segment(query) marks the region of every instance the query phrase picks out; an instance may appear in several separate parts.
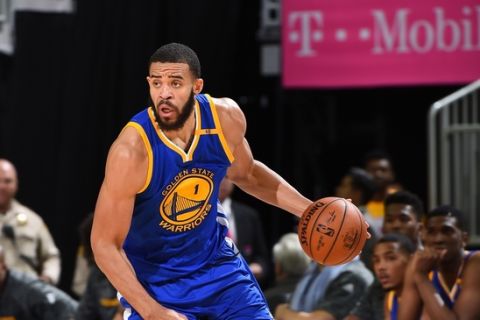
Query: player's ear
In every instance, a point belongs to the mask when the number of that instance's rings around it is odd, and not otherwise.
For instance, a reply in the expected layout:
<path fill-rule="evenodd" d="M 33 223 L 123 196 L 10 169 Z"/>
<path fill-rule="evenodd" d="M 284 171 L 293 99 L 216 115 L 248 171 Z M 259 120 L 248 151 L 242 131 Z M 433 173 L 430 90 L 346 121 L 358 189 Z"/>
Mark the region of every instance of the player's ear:
<path fill-rule="evenodd" d="M 199 94 L 203 89 L 203 86 L 204 82 L 202 78 L 197 78 L 194 82 L 193 90 L 195 94 Z"/>
<path fill-rule="evenodd" d="M 467 232 L 463 231 L 462 232 L 462 240 L 464 248 L 468 243 L 469 241 L 469 236 Z"/>
<path fill-rule="evenodd" d="M 425 241 L 426 229 L 424 222 L 419 222 L 418 224 L 417 235 L 421 242 L 422 243 L 426 242 Z"/>

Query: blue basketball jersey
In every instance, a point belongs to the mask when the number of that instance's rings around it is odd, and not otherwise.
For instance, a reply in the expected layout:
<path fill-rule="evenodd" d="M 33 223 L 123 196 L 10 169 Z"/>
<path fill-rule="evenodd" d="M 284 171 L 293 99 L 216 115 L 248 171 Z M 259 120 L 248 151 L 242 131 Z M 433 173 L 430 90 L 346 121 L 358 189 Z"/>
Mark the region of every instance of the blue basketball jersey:
<path fill-rule="evenodd" d="M 196 98 L 194 110 L 196 126 L 190 148 L 185 151 L 170 141 L 158 127 L 152 109 L 148 108 L 134 116 L 127 126 L 134 127 L 143 139 L 148 155 L 148 164 L 147 180 L 144 187 L 136 197 L 131 226 L 123 246 L 125 252 L 135 271 L 137 278 L 144 284 L 160 283 L 184 277 L 208 264 L 221 249 L 227 230 L 226 218 L 219 206 L 218 199 L 219 185 L 232 161 L 233 156 L 225 140 L 213 100 L 207 95 L 200 94 Z"/>
<path fill-rule="evenodd" d="M 399 300 L 394 290 L 390 290 L 386 295 L 387 301 L 387 312 L 388 310 L 390 316 L 390 320 L 397 320 L 398 316 Z"/>
<path fill-rule="evenodd" d="M 445 284 L 440 274 L 437 270 L 430 271 L 429 277 L 433 284 L 437 292 L 440 296 L 445 304 L 451 310 L 461 291 L 463 271 L 463 267 L 460 270 L 455 283 L 451 289 Z M 466 251 L 465 253 L 463 266 L 467 263 L 468 259 L 474 254 L 476 254 L 476 251 Z"/>

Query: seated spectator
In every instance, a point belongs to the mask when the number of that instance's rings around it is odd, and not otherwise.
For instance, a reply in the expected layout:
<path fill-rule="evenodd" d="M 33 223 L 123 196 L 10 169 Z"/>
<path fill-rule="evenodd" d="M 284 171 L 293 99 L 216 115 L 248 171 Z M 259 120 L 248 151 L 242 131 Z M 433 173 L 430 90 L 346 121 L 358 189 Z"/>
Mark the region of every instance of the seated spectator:
<path fill-rule="evenodd" d="M 387 298 L 384 303 L 383 295 L 376 294 L 377 299 L 373 301 L 373 307 L 369 313 L 360 314 L 352 312 L 345 320 L 370 320 L 397 319 L 398 305 L 401 298 L 403 286 L 403 281 L 407 265 L 411 257 L 415 251 L 415 247 L 411 240 L 403 235 L 391 233 L 383 236 L 374 244 L 373 260 L 373 264 L 375 276 L 383 291 L 387 293 Z M 377 290 L 374 284 L 368 290 Z"/>
<path fill-rule="evenodd" d="M 28 208 L 19 203 L 15 198 L 18 187 L 18 183 L 16 170 L 12 163 L 4 159 L 0 159 L 0 244 L 4 249 L 6 263 L 10 269 L 24 272 L 37 277 L 51 284 L 57 284 L 60 276 L 60 257 L 59 252 L 47 227 L 40 216 Z"/>
<path fill-rule="evenodd" d="M 398 307 L 401 300 L 405 274 L 408 263 L 415 250 L 415 246 L 410 239 L 403 235 L 392 233 L 384 236 L 378 241 L 374 248 L 373 258 L 374 272 L 382 287 L 387 293 L 384 305 L 384 313 L 375 315 L 375 319 L 383 319 L 385 314 L 390 319 L 398 319 Z"/>
<path fill-rule="evenodd" d="M 364 163 L 364 168 L 373 178 L 376 185 L 376 191 L 371 199 L 367 204 L 367 209 L 373 221 L 370 221 L 372 227 L 376 232 L 377 236 L 381 236 L 382 232 L 379 227 L 382 225 L 385 212 L 384 201 L 388 195 L 402 189 L 400 185 L 395 182 L 395 174 L 391 158 L 384 152 L 380 150 L 375 150 L 370 152 L 365 156 Z"/>
<path fill-rule="evenodd" d="M 311 260 L 304 252 L 298 239 L 298 235 L 295 233 L 289 233 L 282 236 L 278 242 L 273 246 L 273 258 L 275 270 L 275 282 L 274 286 L 265 291 L 264 294 L 268 303 L 270 310 L 274 311 L 278 304 L 285 303 L 288 301 L 297 284 L 306 270 Z"/>
<path fill-rule="evenodd" d="M 372 270 L 371 263 L 371 257 L 373 246 L 379 233 L 380 228 L 377 230 L 372 228 L 376 224 L 376 220 L 372 218 L 366 207 L 366 205 L 372 197 L 375 191 L 375 184 L 371 175 L 361 168 L 351 168 L 346 175 L 345 174 L 336 189 L 335 195 L 342 198 L 351 199 L 352 203 L 356 205 L 363 214 L 370 227 L 367 229 L 371 236 L 367 241 L 362 251 L 360 258 L 369 269 Z"/>
<path fill-rule="evenodd" d="M 27 320 L 31 319 L 46 320 L 72 320 L 78 303 L 65 293 L 61 291 L 57 288 L 29 275 L 13 270 L 9 270 L 5 262 L 5 252 L 0 245 L 0 288 L 2 288 L 0 292 L 0 319 L 10 319 Z"/>
<path fill-rule="evenodd" d="M 445 319 L 480 319 L 480 254 L 475 251 L 466 251 L 465 247 L 468 239 L 468 235 L 465 230 L 464 214 L 459 210 L 450 206 L 441 206 L 428 213 L 424 224 L 423 237 L 424 249 L 417 250 L 410 264 L 405 281 L 405 287 L 402 295 L 403 299 L 399 309 L 399 319 L 418 319 L 422 314 L 430 319 L 440 320 Z"/>
<path fill-rule="evenodd" d="M 113 287 L 105 276 L 96 265 L 93 258 L 93 253 L 91 247 L 90 237 L 93 221 L 93 213 L 90 213 L 85 219 L 80 226 L 81 244 L 84 249 L 84 256 L 89 266 L 88 278 L 85 290 L 81 298 L 75 318 L 77 320 L 102 320 L 123 319 L 123 310 L 117 298 L 117 290 Z"/>
<path fill-rule="evenodd" d="M 72 282 L 71 289 L 74 294 L 78 297 L 81 297 L 84 293 L 86 289 L 88 279 L 90 270 L 90 266 L 85 256 L 85 252 L 86 250 L 84 246 L 80 244 L 77 249 L 77 252 L 76 256 Z"/>
<path fill-rule="evenodd" d="M 281 304 L 276 309 L 275 316 L 277 320 L 286 320 L 309 319 L 327 320 L 340 319 L 346 316 L 358 300 L 364 293 L 373 280 L 373 276 L 360 259 L 357 258 L 352 261 L 343 265 L 331 266 L 323 266 L 313 261 L 304 276 L 296 287 L 289 304 Z"/>
<path fill-rule="evenodd" d="M 407 191 L 398 191 L 387 196 L 385 200 L 385 217 L 383 225 L 383 233 L 397 233 L 402 234 L 410 238 L 417 247 L 421 246 L 420 233 L 422 226 L 421 222 L 424 214 L 423 204 L 419 197 L 414 194 Z"/>

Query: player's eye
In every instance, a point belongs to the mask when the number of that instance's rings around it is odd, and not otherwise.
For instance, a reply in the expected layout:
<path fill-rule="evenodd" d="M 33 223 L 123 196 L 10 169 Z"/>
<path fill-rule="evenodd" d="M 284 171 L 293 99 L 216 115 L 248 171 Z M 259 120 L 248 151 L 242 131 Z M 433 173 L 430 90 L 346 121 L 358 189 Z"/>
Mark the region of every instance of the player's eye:
<path fill-rule="evenodd" d="M 397 260 L 397 256 L 395 255 L 388 255 L 387 257 L 386 255 L 386 260 L 389 261 L 393 261 Z"/>

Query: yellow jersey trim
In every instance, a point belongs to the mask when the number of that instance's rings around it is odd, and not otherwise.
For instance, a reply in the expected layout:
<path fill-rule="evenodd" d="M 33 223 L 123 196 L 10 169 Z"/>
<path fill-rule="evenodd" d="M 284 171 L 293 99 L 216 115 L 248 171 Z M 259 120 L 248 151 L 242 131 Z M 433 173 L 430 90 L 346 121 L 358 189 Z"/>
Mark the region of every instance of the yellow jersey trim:
<path fill-rule="evenodd" d="M 216 107 L 210 95 L 206 94 L 205 95 L 209 102 L 212 113 L 215 126 L 218 131 L 218 136 L 223 148 L 226 155 L 230 162 L 231 164 L 235 159 L 232 153 L 224 136 L 220 122 L 216 108 Z"/>
<path fill-rule="evenodd" d="M 201 129 L 201 118 L 199 110 L 198 102 L 195 101 L 194 109 L 196 121 L 193 140 L 190 147 L 187 153 L 181 148 L 171 141 L 163 132 L 159 127 L 156 121 L 155 122 L 155 117 L 151 108 L 148 109 L 148 114 L 151 122 L 154 127 L 158 137 L 163 141 L 166 146 L 181 156 L 183 162 L 191 161 L 193 158 L 193 154 L 198 144 L 199 139 L 199 135 L 195 134 Z"/>
<path fill-rule="evenodd" d="M 153 167 L 153 154 L 151 145 L 145 132 L 142 126 L 135 122 L 129 121 L 125 127 L 133 127 L 138 132 L 144 143 L 147 152 L 148 160 L 147 177 L 144 186 L 136 193 L 138 194 L 144 192 L 149 185 L 152 177 Z"/>
<path fill-rule="evenodd" d="M 217 129 L 201 129 L 196 132 L 196 134 L 201 135 L 218 134 L 219 132 L 219 130 Z"/>
<path fill-rule="evenodd" d="M 394 290 L 390 290 L 387 294 L 387 310 L 390 311 L 392 310 L 394 297 L 395 297 L 395 292 Z"/>
<path fill-rule="evenodd" d="M 437 271 L 440 284 L 445 293 L 449 296 L 451 301 L 454 301 L 455 296 L 458 290 L 459 290 L 459 286 L 461 285 L 461 281 L 460 274 L 455 281 L 455 282 L 451 289 L 450 290 L 444 279 L 441 273 Z"/>
<path fill-rule="evenodd" d="M 188 161 L 192 161 L 194 152 L 196 150 L 200 137 L 200 135 L 196 133 L 200 131 L 201 131 L 201 114 L 199 104 L 197 100 L 195 100 L 195 110 L 194 108 L 196 122 L 193 140 L 189 148 L 187 156 Z"/>
<path fill-rule="evenodd" d="M 118 307 L 120 304 L 118 299 L 116 298 L 104 298 L 100 299 L 100 305 L 103 307 Z"/>

